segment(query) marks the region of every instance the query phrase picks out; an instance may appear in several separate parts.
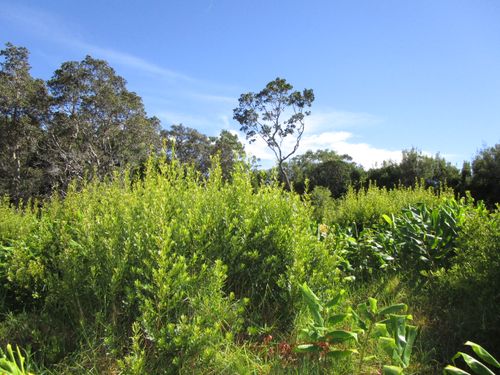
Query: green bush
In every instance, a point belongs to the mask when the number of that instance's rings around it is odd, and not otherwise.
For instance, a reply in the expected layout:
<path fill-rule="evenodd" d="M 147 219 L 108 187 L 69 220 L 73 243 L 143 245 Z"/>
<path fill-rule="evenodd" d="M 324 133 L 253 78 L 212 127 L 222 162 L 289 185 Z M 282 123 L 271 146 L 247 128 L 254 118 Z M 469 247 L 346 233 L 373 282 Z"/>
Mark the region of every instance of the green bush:
<path fill-rule="evenodd" d="M 423 203 L 402 209 L 400 213 L 388 215 L 382 213 L 382 218 L 378 224 L 374 224 L 358 232 L 357 226 L 343 227 L 336 225 L 332 227 L 326 239 L 326 245 L 341 255 L 347 262 L 343 267 L 365 280 L 372 275 L 382 272 L 392 271 L 401 272 L 413 277 L 432 276 L 432 272 L 436 271 L 443 267 L 448 268 L 452 259 L 456 254 L 456 243 L 460 229 L 466 218 L 466 212 L 473 208 L 463 200 L 457 201 L 452 198 L 442 200 L 432 208 Z"/>
<path fill-rule="evenodd" d="M 489 213 L 481 204 L 476 210 L 469 212 L 457 241 L 457 256 L 453 259 L 451 268 L 438 274 L 437 280 L 429 286 L 429 312 L 434 318 L 435 323 L 431 328 L 435 333 L 445 358 L 450 357 L 465 340 L 469 338 L 476 342 L 480 342 L 493 349 L 496 356 L 500 355 L 500 316 L 497 311 L 500 304 L 500 245 L 500 210 Z"/>
<path fill-rule="evenodd" d="M 404 208 L 423 203 L 431 207 L 438 205 L 442 198 L 453 198 L 454 195 L 452 189 L 444 189 L 437 194 L 438 192 L 431 188 L 425 188 L 423 184 L 417 184 L 413 187 L 400 187 L 389 190 L 385 188 L 370 184 L 368 188 L 357 191 L 350 187 L 345 196 L 334 201 L 325 210 L 324 222 L 327 224 L 337 224 L 345 227 L 356 223 L 359 230 L 377 223 L 383 214 L 389 215 L 398 213 Z"/>
<path fill-rule="evenodd" d="M 320 291 L 326 284 L 330 290 L 338 275 L 337 258 L 317 239 L 315 227 L 311 220 L 311 207 L 296 194 L 283 191 L 277 183 L 255 188 L 247 170 L 242 165 L 229 182 L 223 180 L 220 168 L 216 167 L 203 180 L 191 167 L 151 160 L 142 180 L 131 180 L 128 175 L 116 175 L 108 182 L 93 181 L 77 188 L 73 184 L 64 199 L 54 198 L 38 210 L 15 211 L 4 202 L 0 207 L 5 214 L 0 223 L 20 223 L 0 227 L 2 285 L 12 302 L 6 305 L 0 324 L 0 332 L 13 331 L 17 317 L 39 316 L 29 326 L 29 332 L 17 332 L 19 338 L 30 343 L 45 364 L 57 361 L 86 341 L 104 345 L 103 351 L 125 358 L 135 358 L 129 347 L 134 323 L 143 339 L 146 362 L 155 368 L 185 368 L 193 363 L 206 365 L 215 362 L 217 348 L 226 347 L 249 326 L 265 326 L 285 329 L 293 319 L 298 292 L 292 285 L 305 281 Z"/>

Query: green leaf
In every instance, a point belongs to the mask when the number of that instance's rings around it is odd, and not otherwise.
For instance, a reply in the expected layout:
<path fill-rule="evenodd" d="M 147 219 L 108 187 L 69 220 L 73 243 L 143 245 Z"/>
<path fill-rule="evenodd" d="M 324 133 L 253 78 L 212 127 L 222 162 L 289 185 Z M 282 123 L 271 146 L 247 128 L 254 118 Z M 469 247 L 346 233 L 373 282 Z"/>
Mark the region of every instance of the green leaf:
<path fill-rule="evenodd" d="M 379 315 L 382 315 L 395 314 L 399 312 L 406 312 L 407 308 L 407 305 L 403 303 L 399 303 L 401 304 L 395 304 L 384 308 L 379 311 Z"/>
<path fill-rule="evenodd" d="M 342 289 L 325 305 L 326 307 L 330 308 L 337 305 L 340 301 L 343 296 L 345 295 L 346 291 L 343 289 Z"/>
<path fill-rule="evenodd" d="M 379 340 L 380 347 L 392 358 L 395 349 L 397 348 L 396 343 L 394 339 L 389 337 L 380 337 Z"/>
<path fill-rule="evenodd" d="M 383 336 L 387 337 L 391 335 L 389 333 L 386 326 L 386 325 L 381 322 L 382 323 L 376 323 L 374 327 L 373 334 L 375 337 L 379 337 Z"/>
<path fill-rule="evenodd" d="M 385 375 L 402 375 L 403 373 L 403 369 L 399 367 L 395 366 L 392 366 L 384 365 L 382 374 Z"/>
<path fill-rule="evenodd" d="M 477 344 L 470 341 L 466 341 L 465 345 L 470 346 L 473 350 L 481 359 L 487 363 L 496 367 L 496 368 L 500 368 L 500 363 L 487 351 L 481 346 Z"/>
<path fill-rule="evenodd" d="M 321 327 L 324 326 L 324 321 L 321 315 L 323 308 L 318 297 L 317 297 L 307 285 L 305 282 L 304 284 L 300 286 L 303 295 L 310 312 L 316 325 Z"/>
<path fill-rule="evenodd" d="M 377 300 L 374 298 L 371 297 L 369 298 L 368 299 L 370 307 L 370 311 L 374 314 L 377 314 L 378 309 L 377 306 Z"/>
<path fill-rule="evenodd" d="M 357 324 L 363 331 L 367 331 L 367 329 L 368 329 L 366 324 L 360 317 L 353 309 L 350 309 L 350 311 L 355 320 Z"/>
<path fill-rule="evenodd" d="M 483 364 L 477 360 L 473 357 L 467 354 L 462 352 L 458 352 L 453 358 L 457 358 L 457 356 L 461 356 L 469 367 L 475 374 L 480 375 L 495 375 L 492 371 Z"/>
<path fill-rule="evenodd" d="M 388 215 L 384 214 L 383 213 L 382 218 L 392 227 L 393 225 L 393 221 Z"/>
<path fill-rule="evenodd" d="M 351 314 L 345 313 L 343 314 L 337 314 L 333 315 L 328 318 L 328 323 L 332 325 L 338 324 L 339 323 L 345 320 Z"/>
<path fill-rule="evenodd" d="M 405 367 L 408 367 L 410 363 L 411 355 L 413 347 L 413 345 L 418 333 L 418 329 L 416 326 L 408 325 L 406 327 L 406 345 L 404 346 L 404 350 L 402 356 L 402 360 L 404 364 Z"/>
<path fill-rule="evenodd" d="M 335 331 L 330 331 L 325 334 L 326 337 L 329 343 L 335 344 L 336 343 L 342 343 L 346 341 L 353 340 L 357 341 L 358 340 L 357 333 L 343 330 L 333 330 Z"/>
<path fill-rule="evenodd" d="M 471 375 L 470 373 L 456 367 L 451 365 L 447 365 L 444 369 L 444 374 L 461 375 Z"/>

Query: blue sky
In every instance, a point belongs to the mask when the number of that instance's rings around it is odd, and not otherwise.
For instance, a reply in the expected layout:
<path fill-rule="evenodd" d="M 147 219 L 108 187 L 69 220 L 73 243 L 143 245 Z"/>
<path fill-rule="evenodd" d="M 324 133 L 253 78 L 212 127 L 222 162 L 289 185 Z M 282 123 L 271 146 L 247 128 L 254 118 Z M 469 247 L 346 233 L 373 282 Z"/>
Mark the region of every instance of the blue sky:
<path fill-rule="evenodd" d="M 470 160 L 480 148 L 500 143 L 500 1 L 496 0 L 377 0 L 313 1 L 247 0 L 93 1 L 10 1 L 0 0 L 0 41 L 27 47 L 31 53 L 32 75 L 48 80 L 63 61 L 83 59 L 86 54 L 107 60 L 128 82 L 128 87 L 143 98 L 147 112 L 160 118 L 164 127 L 179 123 L 195 128 L 209 135 L 216 135 L 223 129 L 238 131 L 238 125 L 232 118 L 232 110 L 242 92 L 258 91 L 277 76 L 285 78 L 297 89 L 313 88 L 316 96 L 300 150 L 327 148 L 352 155 L 354 160 L 367 167 L 388 159 L 398 160 L 401 150 L 415 147 L 429 154 L 439 153 L 460 167 L 463 160 Z M 261 143 L 246 146 L 247 151 L 261 158 L 263 165 L 271 165 L 272 156 Z"/>

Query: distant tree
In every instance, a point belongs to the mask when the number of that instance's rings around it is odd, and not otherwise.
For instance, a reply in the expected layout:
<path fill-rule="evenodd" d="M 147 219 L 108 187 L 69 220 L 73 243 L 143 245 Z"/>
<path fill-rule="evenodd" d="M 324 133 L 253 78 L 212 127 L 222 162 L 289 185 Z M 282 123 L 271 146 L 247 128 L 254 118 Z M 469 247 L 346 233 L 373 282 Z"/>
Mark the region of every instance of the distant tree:
<path fill-rule="evenodd" d="M 308 151 L 304 154 L 293 157 L 285 166 L 288 174 L 292 177 L 294 186 L 297 192 L 303 193 L 305 188 L 305 180 L 309 179 L 309 186 L 312 191 L 316 186 L 321 186 L 329 189 L 333 197 L 339 197 L 346 192 L 350 185 L 358 187 L 363 177 L 364 173 L 363 168 L 355 164 L 349 155 L 340 155 L 332 150 L 317 150 L 316 152 Z"/>
<path fill-rule="evenodd" d="M 481 150 L 474 159 L 472 163 L 472 169 L 471 190 L 474 197 L 485 201 L 489 207 L 493 207 L 495 203 L 500 203 L 500 144 L 496 144 L 495 146 Z"/>
<path fill-rule="evenodd" d="M 30 73 L 29 54 L 28 49 L 7 43 L 6 48 L 0 51 L 0 55 L 3 59 L 0 65 L 0 194 L 8 194 L 15 203 L 22 199 L 26 199 L 38 193 L 43 183 L 43 173 L 42 164 L 39 158 L 39 147 L 44 135 L 43 128 L 47 113 L 48 105 L 48 97 L 44 82 L 33 78 Z"/>
<path fill-rule="evenodd" d="M 219 158 L 222 170 L 223 176 L 225 179 L 229 179 L 234 169 L 235 164 L 239 161 L 244 160 L 246 154 L 245 153 L 243 144 L 239 141 L 238 136 L 226 130 L 222 130 L 218 137 L 210 137 L 212 150 L 211 152 L 212 156 L 217 155 Z"/>
<path fill-rule="evenodd" d="M 64 62 L 47 84 L 54 99 L 51 111 L 51 119 L 47 131 L 48 138 L 46 148 L 47 161 L 50 165 L 49 174 L 53 184 L 63 188 L 74 178 L 81 179 L 86 175 L 91 176 L 95 174 L 100 177 L 108 175 L 115 169 L 127 166 L 134 168 L 141 166 L 147 158 L 152 149 L 160 149 L 159 126 L 159 119 L 147 117 L 141 98 L 136 94 L 127 90 L 125 80 L 116 74 L 106 61 L 87 57 L 80 62 L 74 61 Z"/>
<path fill-rule="evenodd" d="M 371 168 L 367 173 L 367 181 L 374 181 L 377 185 L 381 187 L 385 187 L 391 189 L 399 185 L 401 181 L 401 170 L 399 164 L 393 161 L 383 161 L 382 165 L 377 168 Z"/>
<path fill-rule="evenodd" d="M 467 161 L 464 161 L 462 167 L 460 174 L 460 181 L 457 188 L 457 191 L 463 196 L 467 190 L 470 190 L 472 171 L 471 163 Z"/>
<path fill-rule="evenodd" d="M 203 174 L 207 173 L 210 167 L 211 143 L 209 137 L 193 128 L 187 127 L 182 124 L 172 125 L 170 129 L 161 131 L 161 135 L 167 147 L 167 157 L 171 158 L 175 152 L 175 158 L 181 162 L 181 163 L 192 164 Z"/>
<path fill-rule="evenodd" d="M 460 171 L 438 154 L 431 156 L 425 155 L 419 150 L 413 148 L 411 149 L 402 151 L 402 159 L 400 163 L 388 162 L 384 162 L 380 168 L 373 168 L 368 171 L 368 179 L 375 182 L 380 186 L 392 188 L 401 184 L 404 186 L 413 186 L 415 183 L 423 180 L 426 185 L 438 188 L 445 185 L 456 188 L 460 182 Z"/>
<path fill-rule="evenodd" d="M 304 118 L 311 113 L 305 109 L 314 101 L 313 89 L 305 89 L 301 92 L 293 91 L 293 86 L 284 79 L 277 78 L 268 83 L 264 89 L 257 93 L 249 92 L 240 96 L 238 107 L 234 109 L 234 119 L 239 122 L 241 126 L 240 130 L 245 133 L 247 139 L 253 142 L 259 137 L 265 142 L 275 155 L 280 173 L 285 181 L 287 188 L 291 188 L 289 178 L 282 164 L 297 151 L 304 129 Z M 287 136 L 295 136 L 291 150 L 286 150 L 283 142 Z"/>
<path fill-rule="evenodd" d="M 181 125 L 172 125 L 170 129 L 161 131 L 161 135 L 167 146 L 167 157 L 171 158 L 174 151 L 176 159 L 183 163 L 194 165 L 196 169 L 205 175 L 208 171 L 211 165 L 213 156 L 218 156 L 224 178 L 228 179 L 232 172 L 236 162 L 243 159 L 245 155 L 244 148 L 237 136 L 226 130 L 222 130 L 219 136 L 215 136 L 209 137 L 195 129 Z"/>

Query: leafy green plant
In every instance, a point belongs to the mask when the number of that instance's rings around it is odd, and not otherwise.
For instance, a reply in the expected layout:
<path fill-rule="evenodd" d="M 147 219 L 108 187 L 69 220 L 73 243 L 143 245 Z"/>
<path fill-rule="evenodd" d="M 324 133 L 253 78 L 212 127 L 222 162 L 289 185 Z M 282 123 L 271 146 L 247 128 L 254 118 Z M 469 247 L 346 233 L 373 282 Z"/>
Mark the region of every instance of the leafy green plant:
<path fill-rule="evenodd" d="M 374 298 L 369 298 L 368 301 L 359 305 L 356 310 L 351 309 L 352 314 L 363 338 L 360 342 L 360 356 L 358 366 L 358 372 L 362 373 L 363 365 L 366 360 L 371 358 L 366 356 L 366 350 L 370 339 L 378 338 L 378 343 L 389 356 L 394 365 L 401 366 L 404 368 L 408 367 L 413 344 L 416 337 L 417 331 L 416 326 L 406 325 L 407 321 L 411 319 L 411 315 L 395 315 L 398 313 L 407 311 L 407 304 L 400 303 L 380 308 L 378 306 L 378 301 Z M 395 371 L 395 366 L 388 366 L 386 371 Z"/>
<path fill-rule="evenodd" d="M 345 321 L 349 314 L 329 314 L 330 309 L 337 307 L 345 291 L 341 290 L 333 299 L 323 306 L 318 298 L 305 283 L 300 287 L 312 319 L 308 324 L 306 328 L 302 329 L 301 333 L 306 342 L 300 344 L 294 349 L 298 353 L 315 353 L 322 357 L 331 358 L 336 359 L 349 356 L 354 353 L 358 353 L 356 349 L 343 347 L 338 346 L 351 341 L 358 342 L 357 333 L 347 330 L 338 328 L 337 325 Z"/>
<path fill-rule="evenodd" d="M 410 359 L 413 347 L 418 331 L 416 326 L 406 324 L 409 318 L 405 315 L 390 315 L 385 324 L 387 331 L 384 336 L 379 337 L 379 344 L 388 355 L 396 366 L 384 366 L 383 372 L 391 375 L 392 371 L 399 371 L 403 374 L 403 369 L 408 367 L 410 363 Z"/>
<path fill-rule="evenodd" d="M 355 222 L 360 231 L 365 228 L 370 227 L 378 223 L 383 214 L 390 215 L 392 214 L 397 215 L 402 209 L 422 203 L 430 207 L 434 207 L 439 204 L 445 198 L 454 198 L 454 192 L 450 189 L 443 189 L 438 195 L 433 188 L 426 188 L 423 183 L 419 183 L 412 187 L 398 187 L 391 190 L 371 184 L 365 189 L 356 190 L 351 187 L 347 191 L 346 195 L 339 199 L 333 201 L 324 211 L 325 213 L 324 222 L 329 225 L 336 224 L 346 227 Z"/>
<path fill-rule="evenodd" d="M 16 347 L 16 353 L 14 353 L 11 345 L 7 343 L 7 354 L 3 353 L 3 355 L 0 359 L 0 373 L 3 375 L 33 375 L 25 369 L 25 357 L 23 357 L 19 348 L 20 347 Z"/>
<path fill-rule="evenodd" d="M 443 372 L 444 374 L 461 375 L 470 375 L 470 373 L 457 367 L 456 366 L 456 359 L 462 358 L 472 372 L 473 374 L 482 375 L 494 375 L 495 373 L 483 363 L 469 354 L 462 352 L 457 352 L 455 356 L 452 359 L 453 365 L 447 365 Z M 471 347 L 475 354 L 483 361 L 487 364 L 495 368 L 500 369 L 500 363 L 487 351 L 481 346 L 468 340 L 464 345 Z"/>
<path fill-rule="evenodd" d="M 356 374 L 362 374 L 365 362 L 376 358 L 376 355 L 368 355 L 369 342 L 373 341 L 380 346 L 391 359 L 392 365 L 384 366 L 383 370 L 384 374 L 403 374 L 403 369 L 409 366 L 413 347 L 417 334 L 417 327 L 406 323 L 413 318 L 409 315 L 395 315 L 407 311 L 407 305 L 400 303 L 378 308 L 378 301 L 374 298 L 369 298 L 367 302 L 358 305 L 356 309 L 350 308 L 345 314 L 338 311 L 339 303 L 346 292 L 342 290 L 323 306 L 318 298 L 307 285 L 303 284 L 300 288 L 312 319 L 308 322 L 307 326 L 301 330 L 303 342 L 297 345 L 295 352 L 316 355 L 316 359 L 329 358 L 335 359 L 350 358 L 353 354 L 360 355 Z M 345 329 L 350 318 L 357 327 L 357 331 Z M 337 326 L 343 323 L 342 330 Z"/>

